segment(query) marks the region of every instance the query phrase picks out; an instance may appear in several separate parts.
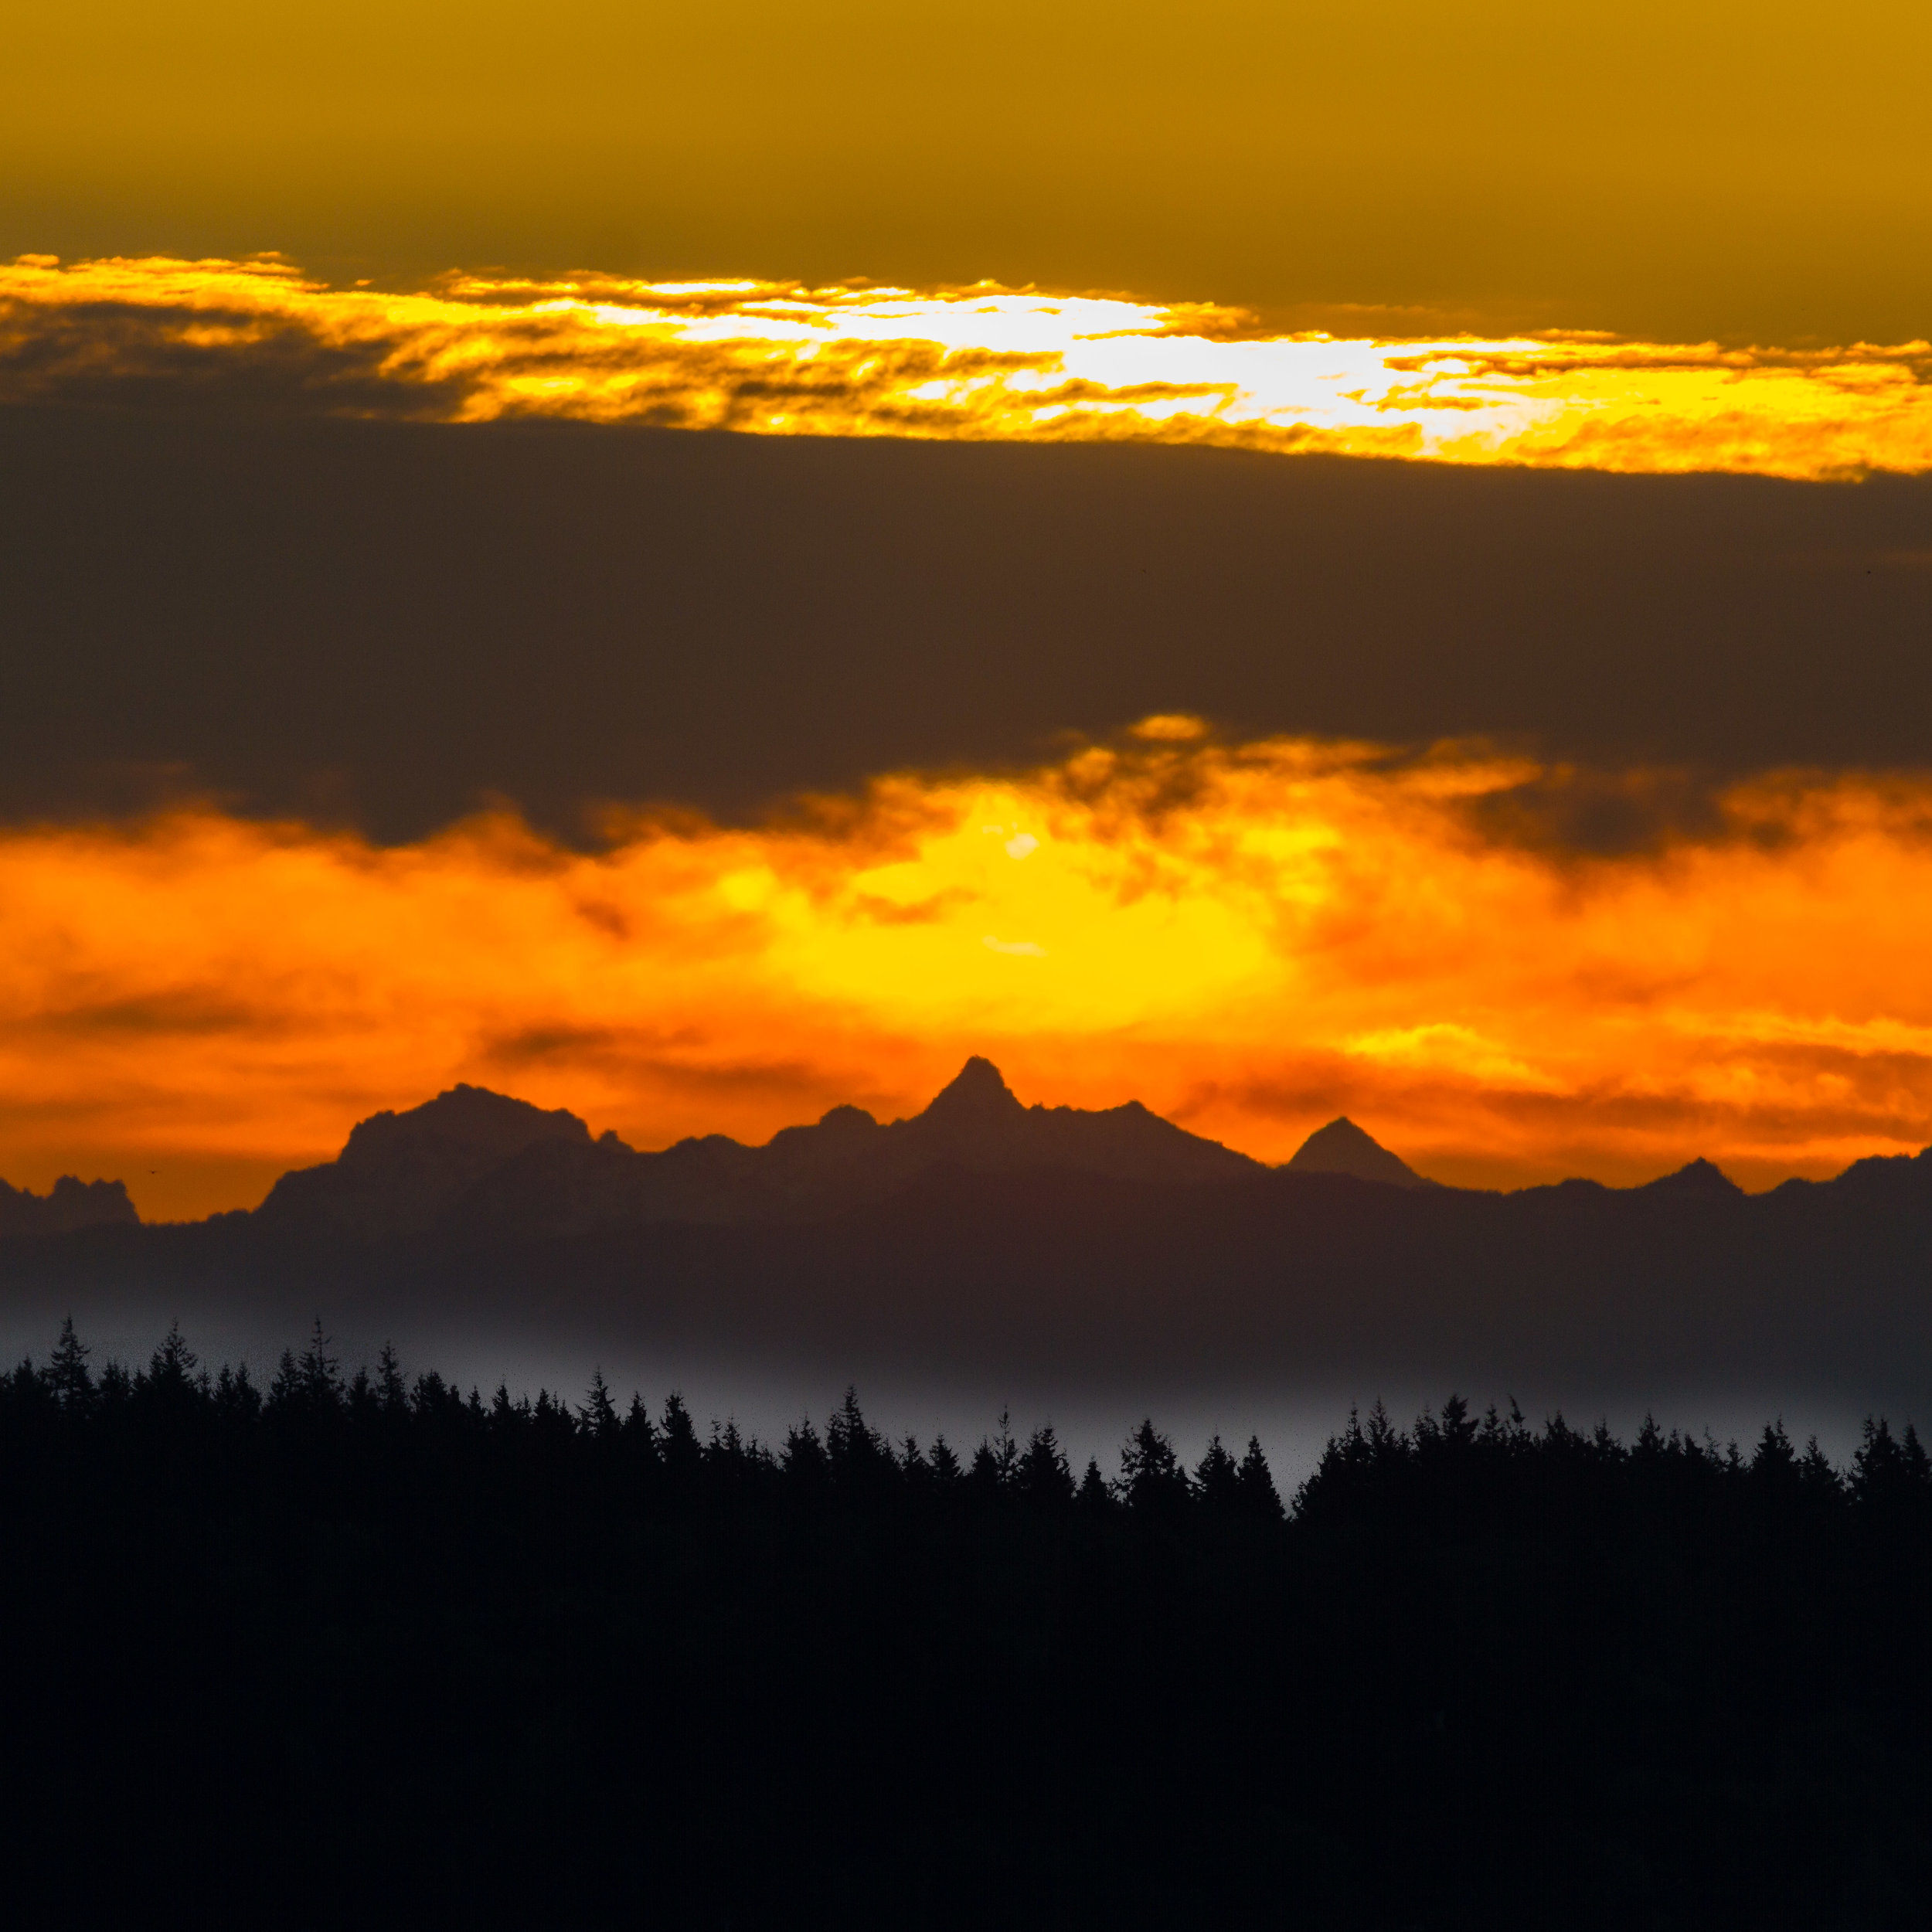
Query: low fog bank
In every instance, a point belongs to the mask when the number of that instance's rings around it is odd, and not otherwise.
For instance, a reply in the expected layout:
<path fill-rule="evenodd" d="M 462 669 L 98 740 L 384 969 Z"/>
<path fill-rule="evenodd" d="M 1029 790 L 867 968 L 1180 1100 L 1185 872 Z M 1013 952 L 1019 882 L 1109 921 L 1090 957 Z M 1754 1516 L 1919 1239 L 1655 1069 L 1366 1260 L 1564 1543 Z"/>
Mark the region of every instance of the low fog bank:
<path fill-rule="evenodd" d="M 149 1361 L 174 1321 L 206 1369 L 241 1363 L 265 1386 L 284 1349 L 302 1352 L 318 1318 L 346 1375 L 375 1363 L 385 1344 L 393 1347 L 408 1379 L 430 1372 L 487 1402 L 500 1383 L 517 1399 L 546 1389 L 578 1406 L 598 1372 L 625 1407 L 634 1391 L 655 1412 L 671 1392 L 681 1393 L 702 1430 L 727 1423 L 774 1447 L 804 1418 L 821 1426 L 852 1386 L 871 1423 L 896 1442 L 910 1433 L 926 1445 L 940 1434 L 962 1452 L 998 1434 L 1003 1413 L 1019 1439 L 1050 1421 L 1077 1470 L 1090 1455 L 1111 1477 L 1128 1431 L 1150 1416 L 1192 1465 L 1215 1434 L 1236 1449 L 1257 1437 L 1285 1495 L 1310 1475 L 1328 1438 L 1379 1400 L 1401 1426 L 1459 1393 L 1478 1410 L 1517 1404 L 1534 1426 L 1560 1413 L 1574 1427 L 1607 1427 L 1628 1441 L 1648 1414 L 1664 1428 L 1750 1448 L 1766 1423 L 1779 1420 L 1797 1442 L 1814 1434 L 1836 1464 L 1847 1465 L 1868 1414 L 1888 1413 L 1896 1426 L 1932 1420 L 1932 1400 L 1914 1405 L 1784 1386 L 1736 1387 L 1662 1383 L 1648 1390 L 1593 1386 L 1588 1383 L 1360 1376 L 1331 1380 L 1202 1378 L 1179 1362 L 1128 1379 L 1047 1378 L 1016 1361 L 1006 1375 L 986 1367 L 859 1362 L 848 1372 L 823 1359 L 785 1362 L 738 1345 L 649 1348 L 623 1335 L 547 1333 L 539 1324 L 463 1320 L 340 1303 L 301 1317 L 292 1305 L 250 1305 L 235 1297 L 202 1301 L 118 1287 L 9 1295 L 0 1301 L 0 1363 L 45 1362 L 70 1315 L 97 1369 L 111 1359 L 134 1369 Z"/>
<path fill-rule="evenodd" d="M 1642 1419 L 1747 1444 L 1774 1418 L 1843 1460 L 1867 1414 L 1932 1424 L 1932 1158 L 1865 1162 L 1836 1181 L 1750 1196 L 1696 1168 L 1653 1188 L 1617 1192 L 1580 1182 L 1504 1196 L 1284 1169 L 1173 1183 L 1057 1167 L 930 1167 L 889 1196 L 805 1219 L 623 1223 L 575 1233 L 507 1233 L 461 1202 L 440 1218 L 374 1233 L 313 1216 L 235 1216 L 180 1226 L 104 1226 L 0 1243 L 0 1342 L 12 1356 L 45 1354 L 66 1315 L 102 1353 L 144 1362 L 175 1318 L 205 1361 L 246 1360 L 260 1376 L 319 1319 L 351 1368 L 393 1343 L 411 1373 L 432 1370 L 464 1388 L 550 1389 L 579 1400 L 594 1372 L 655 1405 L 676 1388 L 696 1410 L 773 1440 L 855 1386 L 878 1427 L 975 1444 L 1008 1407 L 1020 1434 L 1050 1419 L 1073 1447 L 1110 1468 L 1126 1428 L 1150 1414 L 1193 1454 L 1212 1431 L 1239 1445 L 1257 1434 L 1291 1482 L 1355 1406 L 1383 1401 L 1399 1422 L 1458 1392 L 1475 1403 L 1631 1434 Z"/>

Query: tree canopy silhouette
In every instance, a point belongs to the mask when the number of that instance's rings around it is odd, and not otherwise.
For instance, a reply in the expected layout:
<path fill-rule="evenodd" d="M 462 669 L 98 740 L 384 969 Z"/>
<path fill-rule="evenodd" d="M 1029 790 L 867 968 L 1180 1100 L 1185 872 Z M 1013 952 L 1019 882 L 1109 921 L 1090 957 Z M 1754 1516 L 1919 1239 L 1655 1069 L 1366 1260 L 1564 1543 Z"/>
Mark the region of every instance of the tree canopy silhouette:
<path fill-rule="evenodd" d="M 46 1359 L 0 1377 L 0 1504 L 7 1561 L 5 1799 L 17 1899 L 91 1872 L 187 1871 L 206 1913 L 299 1895 L 319 1913 L 539 1910 L 567 1896 L 584 1914 L 640 1909 L 724 1923 L 981 1923 L 995 1910 L 1039 1925 L 1274 1922 L 1366 1926 L 1488 1923 L 1500 1899 L 1530 1922 L 1583 1925 L 1915 1925 L 1930 1886 L 1932 1466 L 1915 1428 L 1873 1417 L 1847 1468 L 1768 1423 L 1749 1453 L 1646 1423 L 1633 1440 L 1449 1400 L 1404 1427 L 1380 1408 L 1349 1417 L 1285 1507 L 1260 1443 L 1210 1440 L 1191 1469 L 1151 1418 L 1077 1479 L 1054 1427 L 999 1422 L 965 1461 L 944 1440 L 887 1441 L 854 1391 L 770 1447 L 669 1396 L 621 1403 L 599 1372 L 577 1396 L 467 1392 L 383 1353 L 347 1376 L 319 1325 L 260 1389 L 243 1367 L 206 1368 L 175 1327 L 144 1366 L 100 1366 L 67 1322 Z"/>

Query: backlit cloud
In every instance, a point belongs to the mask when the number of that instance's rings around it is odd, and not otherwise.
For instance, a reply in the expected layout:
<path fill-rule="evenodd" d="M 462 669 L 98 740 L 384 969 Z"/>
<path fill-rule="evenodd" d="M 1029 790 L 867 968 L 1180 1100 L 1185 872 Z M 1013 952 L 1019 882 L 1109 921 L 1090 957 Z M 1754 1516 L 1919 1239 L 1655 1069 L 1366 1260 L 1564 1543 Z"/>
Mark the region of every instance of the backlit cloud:
<path fill-rule="evenodd" d="M 1009 778 L 897 777 L 762 829 L 633 819 L 590 855 L 549 844 L 509 819 L 479 819 L 416 845 L 378 849 L 348 835 L 189 811 L 136 825 L 0 832 L 0 1174 L 41 1185 L 51 1144 L 127 1178 L 151 1213 L 239 1203 L 209 1182 L 171 1184 L 168 1164 L 323 1158 L 358 1116 L 470 1079 L 577 1111 L 645 1147 L 714 1128 L 754 1138 L 848 1100 L 889 1115 L 920 1106 L 971 1051 L 992 1053 L 1025 1099 L 1103 1106 L 1134 1097 L 1262 1157 L 1284 1158 L 1314 1125 L 1342 1111 L 1441 1178 L 1512 1182 L 1577 1170 L 1631 1180 L 1708 1154 L 1754 1185 L 1932 1141 L 1932 785 L 1768 777 L 1722 794 L 1699 824 L 1606 856 L 1551 845 L 1503 806 L 1553 774 L 1468 748 L 1399 757 L 1374 747 L 1289 740 L 1230 747 L 1164 730 Z"/>
<path fill-rule="evenodd" d="M 1124 440 L 1645 472 L 1733 471 L 1817 479 L 1932 467 L 1932 344 L 1795 349 L 1638 343 L 1584 333 L 1511 339 L 1374 340 L 1271 333 L 1227 308 L 978 287 L 926 291 L 733 281 L 667 284 L 590 275 L 538 283 L 452 275 L 423 293 L 325 287 L 281 261 L 57 260 L 27 256 L 0 270 L 0 400 L 192 395 L 351 413 L 471 421 L 521 416 L 764 433 L 1049 440 Z"/>

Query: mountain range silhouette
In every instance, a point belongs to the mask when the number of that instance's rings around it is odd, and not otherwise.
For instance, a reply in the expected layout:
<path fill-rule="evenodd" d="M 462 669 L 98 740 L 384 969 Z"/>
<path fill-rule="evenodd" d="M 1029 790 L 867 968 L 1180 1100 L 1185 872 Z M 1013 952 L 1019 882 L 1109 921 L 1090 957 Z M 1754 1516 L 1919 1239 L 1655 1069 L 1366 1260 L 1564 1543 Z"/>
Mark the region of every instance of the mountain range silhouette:
<path fill-rule="evenodd" d="M 62 1234 L 95 1225 L 137 1225 L 139 1218 L 121 1180 L 97 1180 L 86 1183 L 70 1175 L 58 1179 L 47 1196 L 43 1197 L 0 1181 L 0 1236 Z"/>
<path fill-rule="evenodd" d="M 975 1058 L 920 1114 L 886 1123 L 847 1106 L 753 1148 L 716 1134 L 642 1153 L 572 1115 L 468 1086 L 358 1124 L 337 1160 L 284 1175 L 259 1209 L 190 1223 L 138 1226 L 118 1189 L 64 1183 L 49 1198 L 0 1195 L 0 1322 L 25 1339 L 86 1312 L 288 1339 L 321 1314 L 339 1335 L 445 1349 L 486 1333 L 511 1351 L 581 1350 L 586 1359 L 753 1360 L 791 1372 L 813 1362 L 838 1376 L 956 1377 L 1063 1389 L 1458 1386 L 1485 1397 L 1553 1389 L 1593 1403 L 1723 1387 L 1779 1405 L 1831 1400 L 1920 1413 L 1932 1373 L 1932 1153 L 1861 1160 L 1837 1178 L 1747 1195 L 1707 1161 L 1634 1189 L 1577 1180 L 1501 1194 L 1429 1182 L 1349 1121 L 1328 1124 L 1284 1166 L 1269 1167 L 1131 1104 L 1100 1111 L 1021 1104 L 989 1061 Z"/>
<path fill-rule="evenodd" d="M 356 1124 L 336 1160 L 284 1174 L 255 1213 L 265 1228 L 379 1242 L 444 1231 L 478 1240 L 575 1236 L 601 1227 L 666 1222 L 712 1225 L 814 1218 L 889 1199 L 931 1170 L 948 1165 L 981 1174 L 1056 1170 L 1161 1186 L 1199 1186 L 1281 1172 L 1339 1176 L 1407 1189 L 1437 1187 L 1345 1115 L 1315 1131 L 1281 1170 L 1180 1128 L 1134 1100 L 1106 1111 L 1022 1104 L 991 1060 L 975 1055 L 920 1114 L 884 1124 L 855 1105 L 835 1106 L 815 1124 L 784 1128 L 760 1147 L 717 1134 L 690 1137 L 660 1152 L 637 1151 L 610 1131 L 595 1138 L 580 1117 L 462 1083 L 412 1110 L 383 1111 Z M 138 1220 L 122 1182 L 63 1177 L 44 1199 L 0 1183 L 0 1236 L 53 1234 Z M 1672 1196 L 1741 1196 L 1742 1190 L 1710 1162 L 1701 1158 L 1645 1186 Z"/>
<path fill-rule="evenodd" d="M 406 1113 L 383 1113 L 357 1125 L 336 1162 L 284 1175 L 258 1212 L 270 1226 L 375 1238 L 423 1234 L 440 1226 L 488 1238 L 575 1235 L 621 1223 L 681 1222 L 711 1225 L 818 1216 L 886 1199 L 940 1165 L 991 1173 L 1053 1168 L 1157 1185 L 1195 1185 L 1265 1172 L 1263 1164 L 1179 1128 L 1134 1102 L 1103 1111 L 1022 1105 L 990 1060 L 975 1056 L 920 1114 L 883 1124 L 857 1106 L 835 1107 L 815 1124 L 784 1129 L 760 1148 L 715 1134 L 686 1139 L 661 1152 L 638 1152 L 609 1132 L 595 1140 L 579 1117 L 463 1084 Z M 1369 1158 L 1406 1167 L 1360 1134 Z"/>

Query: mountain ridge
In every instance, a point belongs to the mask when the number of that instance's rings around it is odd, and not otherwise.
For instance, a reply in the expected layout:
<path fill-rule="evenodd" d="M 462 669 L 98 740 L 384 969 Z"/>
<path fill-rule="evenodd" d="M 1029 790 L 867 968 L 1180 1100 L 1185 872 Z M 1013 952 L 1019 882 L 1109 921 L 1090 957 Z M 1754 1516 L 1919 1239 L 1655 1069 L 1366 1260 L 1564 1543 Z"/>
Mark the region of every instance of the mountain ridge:
<path fill-rule="evenodd" d="M 94 1226 L 139 1224 L 139 1216 L 121 1179 L 100 1179 L 83 1182 L 73 1175 L 60 1175 L 45 1197 L 0 1181 L 0 1236 L 63 1234 Z"/>
<path fill-rule="evenodd" d="M 1108 1111 L 1023 1105 L 990 1061 L 975 1055 L 920 1114 L 883 1124 L 862 1107 L 835 1106 L 814 1124 L 787 1127 L 759 1147 L 718 1134 L 689 1138 L 658 1152 L 638 1151 L 610 1132 L 594 1140 L 584 1123 L 564 1110 L 549 1114 L 485 1090 L 458 1086 L 409 1113 L 379 1114 L 356 1128 L 339 1159 L 283 1176 L 257 1211 L 266 1223 L 379 1239 L 444 1231 L 483 1239 L 580 1234 L 599 1226 L 669 1221 L 710 1224 L 815 1217 L 888 1196 L 934 1166 L 950 1163 L 987 1172 L 1053 1166 L 1146 1182 L 1188 1185 L 1267 1172 L 1264 1164 L 1178 1127 L 1134 1101 Z"/>
<path fill-rule="evenodd" d="M 1190 1187 L 1277 1174 L 1468 1194 L 1422 1175 L 1344 1114 L 1312 1131 L 1289 1161 L 1274 1167 L 1165 1120 L 1136 1100 L 1100 1111 L 1020 1102 L 992 1060 L 975 1054 L 922 1111 L 886 1123 L 848 1103 L 752 1145 L 719 1134 L 691 1136 L 660 1151 L 638 1151 L 610 1131 L 595 1137 L 580 1117 L 461 1082 L 413 1109 L 383 1111 L 355 1124 L 335 1159 L 284 1173 L 248 1219 L 267 1230 L 376 1243 L 436 1238 L 469 1243 L 575 1236 L 604 1226 L 680 1222 L 710 1225 L 819 1219 L 889 1198 L 936 1167 L 951 1165 L 984 1173 L 1056 1168 L 1150 1185 Z M 0 1237 L 57 1234 L 97 1223 L 139 1222 L 122 1183 L 64 1179 L 46 1200 L 0 1184 Z M 1713 1201 L 1751 1198 L 1711 1162 L 1699 1158 L 1675 1172 L 1624 1190 L 1578 1179 L 1515 1191 L 1527 1196 L 1580 1190 Z M 1903 1155 L 1855 1162 L 1840 1179 L 1884 1163 Z"/>
<path fill-rule="evenodd" d="M 82 1325 L 178 1318 L 190 1336 L 253 1336 L 258 1361 L 321 1318 L 348 1345 L 481 1349 L 509 1359 L 678 1360 L 702 1372 L 822 1372 L 847 1379 L 1100 1391 L 1347 1388 L 1364 1397 L 1420 1381 L 1501 1400 L 1539 1389 L 1566 1403 L 1651 1403 L 1689 1389 L 1750 1389 L 1782 1406 L 1859 1403 L 1916 1413 L 1932 1378 L 1932 1154 L 1862 1162 L 1834 1182 L 1794 1182 L 1764 1193 L 1606 1188 L 1587 1180 L 1503 1194 L 1445 1187 L 1389 1188 L 1347 1175 L 1263 1168 L 1222 1182 L 1156 1183 L 1043 1165 L 977 1169 L 940 1159 L 900 1188 L 819 1213 L 727 1220 L 590 1221 L 569 1229 L 515 1208 L 487 1229 L 455 1214 L 416 1234 L 372 1240 L 240 1212 L 199 1223 L 88 1227 L 53 1240 L 0 1242 L 0 1319 L 43 1346 L 69 1314 Z"/>

